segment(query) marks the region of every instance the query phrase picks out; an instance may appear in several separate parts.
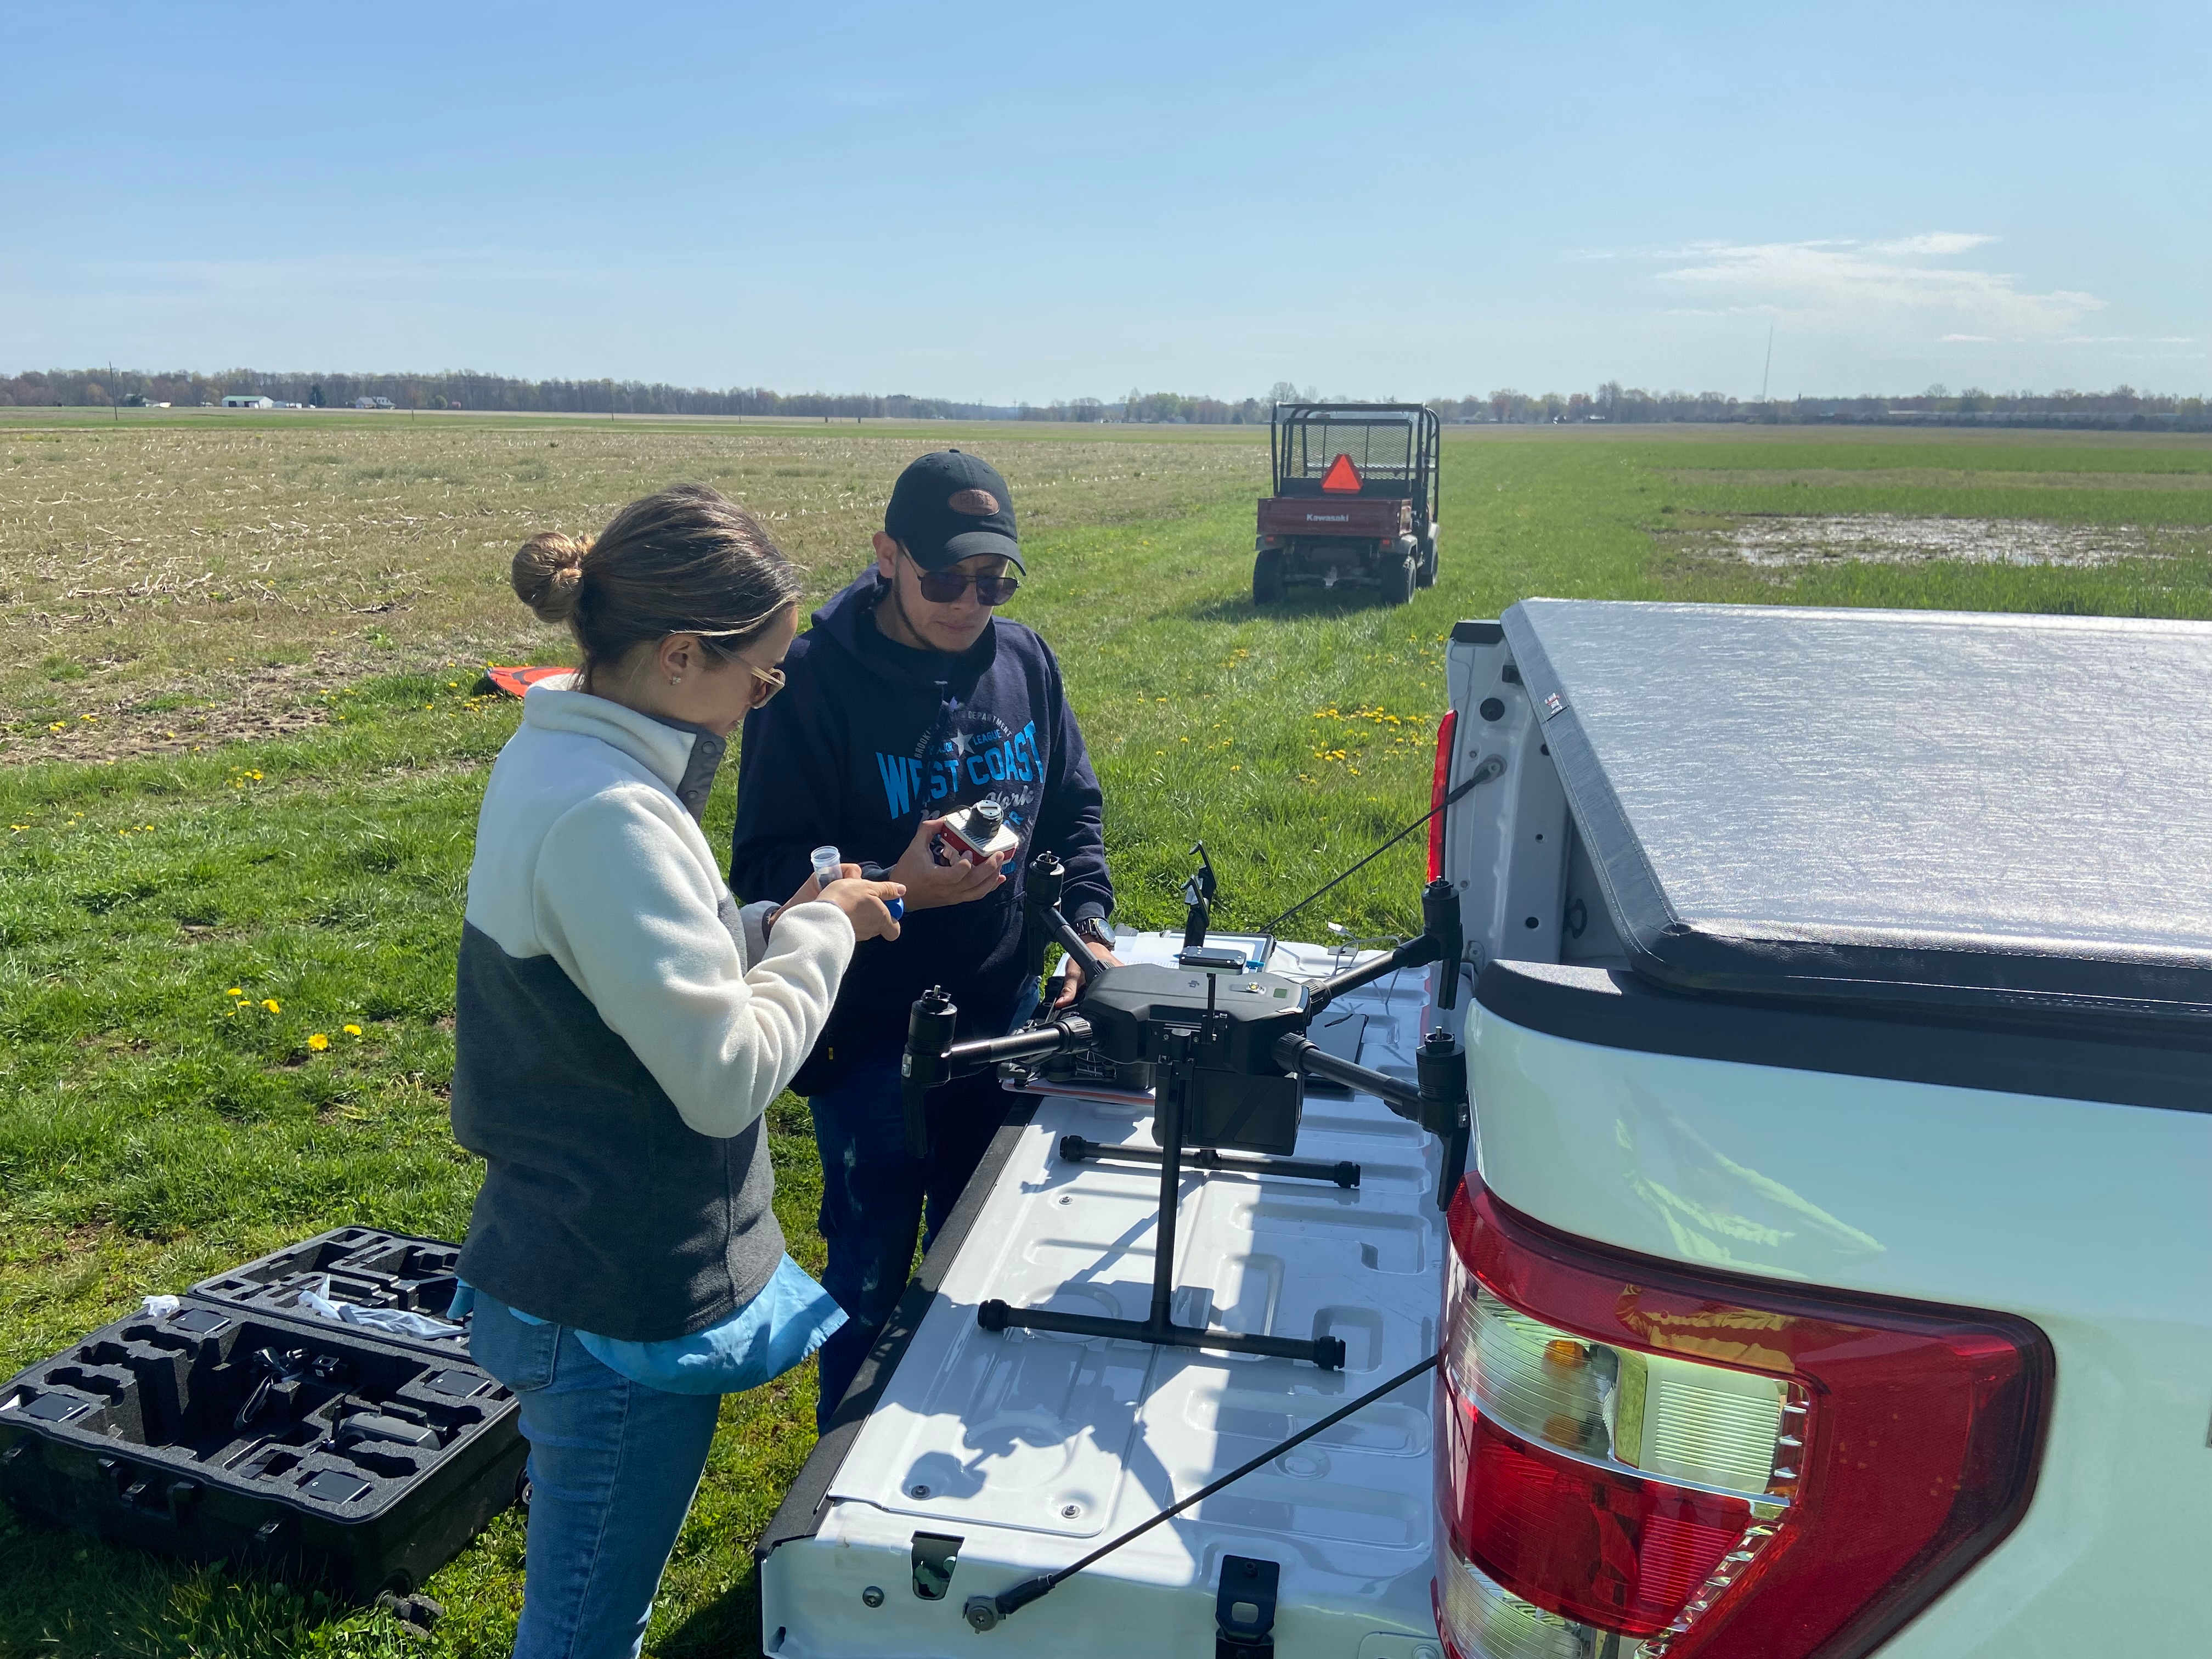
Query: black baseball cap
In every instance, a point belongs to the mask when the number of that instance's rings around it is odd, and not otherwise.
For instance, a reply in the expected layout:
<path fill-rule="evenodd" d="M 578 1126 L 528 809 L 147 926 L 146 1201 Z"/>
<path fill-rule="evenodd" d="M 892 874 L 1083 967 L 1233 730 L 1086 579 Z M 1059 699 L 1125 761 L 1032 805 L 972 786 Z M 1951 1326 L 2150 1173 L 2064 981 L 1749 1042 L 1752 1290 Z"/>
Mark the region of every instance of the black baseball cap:
<path fill-rule="evenodd" d="M 898 477 L 885 511 L 884 532 L 902 544 L 921 569 L 935 572 L 980 554 L 1004 556 L 1025 571 L 1019 552 L 1011 494 L 1002 475 L 980 458 L 953 449 L 927 453 L 911 463 Z"/>

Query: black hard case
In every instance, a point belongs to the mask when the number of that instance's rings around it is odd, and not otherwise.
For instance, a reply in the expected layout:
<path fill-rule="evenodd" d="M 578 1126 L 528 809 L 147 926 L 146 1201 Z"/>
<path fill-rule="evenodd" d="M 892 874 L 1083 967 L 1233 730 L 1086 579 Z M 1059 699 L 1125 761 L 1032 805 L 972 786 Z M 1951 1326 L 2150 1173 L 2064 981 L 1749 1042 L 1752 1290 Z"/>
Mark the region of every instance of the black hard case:
<path fill-rule="evenodd" d="M 241 1285 L 228 1302 L 215 1300 L 234 1273 L 162 1316 L 139 1315 L 112 1322 L 0 1386 L 0 1493 L 21 1510 L 116 1541 L 171 1555 L 247 1565 L 291 1582 L 314 1581 L 357 1599 L 418 1585 L 518 1496 L 526 1451 L 514 1395 L 467 1360 L 465 1342 L 411 1342 L 306 1314 L 262 1310 Z M 392 1244 L 393 1237 L 354 1228 L 306 1243 L 240 1269 L 241 1275 L 342 1243 Z M 358 1436 L 345 1422 L 358 1416 L 426 1443 Z M 282 1297 L 284 1272 L 252 1280 L 261 1294 Z M 419 1279 L 402 1260 L 388 1277 L 387 1291 Z M 262 1400 L 241 1425 L 240 1412 L 258 1389 Z"/>

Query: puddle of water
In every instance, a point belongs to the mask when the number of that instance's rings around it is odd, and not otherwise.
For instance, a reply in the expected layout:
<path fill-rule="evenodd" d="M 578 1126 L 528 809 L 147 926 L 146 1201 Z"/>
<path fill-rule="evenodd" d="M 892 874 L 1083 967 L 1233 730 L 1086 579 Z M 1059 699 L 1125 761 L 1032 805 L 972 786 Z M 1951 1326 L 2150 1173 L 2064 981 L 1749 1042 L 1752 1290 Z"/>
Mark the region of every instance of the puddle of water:
<path fill-rule="evenodd" d="M 2091 567 L 2158 555 L 2148 532 L 2142 526 L 2065 525 L 2045 521 L 1862 514 L 1853 515 L 1758 517 L 1715 533 L 1715 548 L 1758 566 L 1791 566 L 1835 561 L 1896 563 L 1950 562 L 1990 564 Z"/>
<path fill-rule="evenodd" d="M 1973 470 L 1925 468 L 1676 468 L 1667 475 L 1682 484 L 1772 487 L 1796 485 L 1827 488 L 1866 488 L 1889 486 L 1928 489 L 2212 492 L 2212 471 L 2137 472 L 2029 471 L 1996 467 Z"/>

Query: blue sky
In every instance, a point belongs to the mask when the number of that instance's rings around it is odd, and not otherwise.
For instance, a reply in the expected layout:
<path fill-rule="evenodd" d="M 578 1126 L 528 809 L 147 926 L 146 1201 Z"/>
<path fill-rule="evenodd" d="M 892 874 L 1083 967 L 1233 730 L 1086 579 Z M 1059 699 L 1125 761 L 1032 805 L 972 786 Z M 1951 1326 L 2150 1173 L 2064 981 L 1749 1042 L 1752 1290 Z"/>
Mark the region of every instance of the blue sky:
<path fill-rule="evenodd" d="M 0 371 L 109 362 L 149 368 L 441 369 L 929 394 L 1005 402 L 1163 389 L 1241 397 L 1285 379 L 1334 394 L 1416 396 L 1589 388 L 1600 380 L 1756 395 L 1771 326 L 1775 394 L 2107 386 L 2212 392 L 2212 15 L 2208 5 L 1424 6 L 1194 3 L 896 5 L 48 5 L 9 0 L 0 25 Z"/>

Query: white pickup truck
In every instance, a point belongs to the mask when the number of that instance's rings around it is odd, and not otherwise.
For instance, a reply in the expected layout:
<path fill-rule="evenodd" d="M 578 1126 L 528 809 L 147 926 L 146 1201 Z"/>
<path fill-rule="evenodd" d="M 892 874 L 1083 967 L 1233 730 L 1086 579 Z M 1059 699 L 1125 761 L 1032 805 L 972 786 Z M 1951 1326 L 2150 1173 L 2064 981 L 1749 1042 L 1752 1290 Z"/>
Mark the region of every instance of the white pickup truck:
<path fill-rule="evenodd" d="M 1202 1167 L 1184 1179 L 1173 1253 L 1183 1323 L 1344 1343 L 1342 1366 L 978 1325 L 982 1304 L 1141 1316 L 1158 1231 L 1151 1172 L 1060 1156 L 1062 1136 L 1148 1147 L 1142 1106 L 1048 1093 L 1008 1126 L 760 1547 L 765 1651 L 786 1659 L 838 1656 L 1260 1654 L 1353 1659 L 1950 1659 L 2204 1651 L 2212 1631 L 2212 625 L 2094 619 L 1533 601 L 1454 629 L 1430 862 L 1457 894 L 1464 961 L 1399 973 L 1332 1002 L 1307 1035 L 1338 1056 L 1408 1079 L 1425 1030 L 1463 1037 L 1475 1150 L 1446 1214 L 1433 1202 L 1444 1147 L 1371 1096 L 1306 1097 L 1297 1156 L 1360 1164 L 1357 1186 Z M 1000 1618 L 975 1606 L 1081 1557 L 1252 1459 L 1261 1467 Z M 1431 1354 L 1438 1366 L 1275 1458 L 1269 1449 Z M 1260 945 L 1268 974 L 1316 981 L 1344 964 L 1317 947 Z M 1165 963 L 1176 941 L 1146 935 L 1123 954 Z"/>

